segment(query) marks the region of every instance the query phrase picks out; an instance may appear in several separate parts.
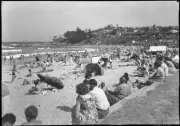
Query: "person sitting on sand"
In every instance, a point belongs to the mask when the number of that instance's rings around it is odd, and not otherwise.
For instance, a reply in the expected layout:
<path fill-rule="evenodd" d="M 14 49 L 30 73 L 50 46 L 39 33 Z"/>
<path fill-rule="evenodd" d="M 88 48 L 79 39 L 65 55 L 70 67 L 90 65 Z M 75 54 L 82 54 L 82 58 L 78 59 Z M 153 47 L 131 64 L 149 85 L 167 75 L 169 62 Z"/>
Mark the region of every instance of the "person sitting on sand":
<path fill-rule="evenodd" d="M 157 60 L 154 64 L 154 69 L 155 67 L 156 71 L 149 79 L 149 80 L 158 81 L 164 81 L 165 77 L 165 73 L 162 67 L 161 68 L 162 62 L 158 61 Z"/>
<path fill-rule="evenodd" d="M 106 90 L 104 90 L 108 100 L 111 106 L 124 98 L 131 94 L 131 89 L 127 83 L 127 81 L 125 77 L 121 77 L 120 80 L 119 84 L 115 86 L 117 87 L 113 90 L 115 91 L 108 90 L 106 87 Z"/>
<path fill-rule="evenodd" d="M 154 69 L 152 64 L 149 64 L 149 70 L 148 68 L 149 74 L 156 72 L 155 71 L 155 69 Z"/>
<path fill-rule="evenodd" d="M 34 85 L 35 83 L 35 86 L 39 84 L 40 83 L 40 79 L 34 80 L 32 80 L 32 81 L 26 78 L 25 78 L 22 85 L 28 85 L 33 83 Z"/>
<path fill-rule="evenodd" d="M 35 95 L 43 93 L 43 90 L 40 86 L 40 80 L 38 79 L 34 81 L 32 81 L 34 85 L 29 91 L 28 89 L 28 94 Z"/>
<path fill-rule="evenodd" d="M 42 121 L 38 120 L 36 120 L 36 119 L 38 115 L 38 109 L 33 105 L 29 106 L 29 107 L 25 109 L 25 115 L 27 122 L 23 123 L 22 126 L 27 125 L 42 125 Z"/>
<path fill-rule="evenodd" d="M 135 75 L 131 75 L 133 76 L 142 77 L 150 76 L 148 69 L 146 65 L 145 66 L 143 62 L 142 65 L 143 66 L 138 67 L 136 71 L 135 70 Z"/>
<path fill-rule="evenodd" d="M 107 116 L 109 112 L 109 109 L 110 105 L 104 92 L 101 88 L 97 87 L 97 81 L 94 79 L 90 79 L 92 80 L 89 80 L 90 87 L 90 91 L 89 94 L 93 95 L 95 99 L 96 106 L 98 113 L 98 114 L 100 118 L 101 119 Z"/>
<path fill-rule="evenodd" d="M 73 107 L 71 115 L 72 119 L 72 124 L 75 125 L 82 124 L 80 125 L 87 124 L 96 124 L 99 120 L 98 112 L 96 108 L 95 100 L 93 96 L 89 94 L 89 89 L 88 85 L 81 83 L 76 86 L 76 92 L 78 95 L 76 99 L 76 105 Z"/>
<path fill-rule="evenodd" d="M 131 89 L 132 92 L 133 88 L 132 81 L 130 79 L 129 74 L 125 72 L 123 76 L 121 76 L 126 78 L 126 82 L 129 86 Z"/>
<path fill-rule="evenodd" d="M 171 73 L 175 73 L 176 71 L 176 69 L 174 65 L 167 56 L 166 58 L 165 56 L 164 62 L 168 67 L 168 72 Z"/>
<path fill-rule="evenodd" d="M 162 56 L 158 56 L 160 57 L 157 57 L 156 61 L 161 62 L 161 66 L 165 74 L 165 76 L 164 80 L 165 82 L 168 76 L 168 67 L 164 62 L 164 57 Z"/>
<path fill-rule="evenodd" d="M 2 126 L 13 126 L 16 121 L 16 116 L 12 113 L 9 113 L 5 114 L 2 118 Z"/>

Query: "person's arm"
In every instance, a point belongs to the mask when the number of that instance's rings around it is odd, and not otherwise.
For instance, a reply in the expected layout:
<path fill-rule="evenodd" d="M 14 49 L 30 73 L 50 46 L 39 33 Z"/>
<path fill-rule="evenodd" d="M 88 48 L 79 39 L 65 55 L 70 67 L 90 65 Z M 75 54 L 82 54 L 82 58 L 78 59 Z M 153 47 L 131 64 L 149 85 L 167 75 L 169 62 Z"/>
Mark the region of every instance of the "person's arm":
<path fill-rule="evenodd" d="M 165 76 L 164 81 L 166 81 L 168 74 L 168 68 L 166 64 L 165 67 Z"/>
<path fill-rule="evenodd" d="M 148 76 L 149 78 L 150 76 L 149 71 L 146 69 L 146 73 Z"/>
<path fill-rule="evenodd" d="M 80 109 L 81 102 L 80 101 L 80 97 L 79 95 L 76 99 L 76 103 L 74 113 L 76 115 Z"/>
<path fill-rule="evenodd" d="M 154 73 L 153 72 L 151 77 L 148 78 L 150 79 L 154 79 L 157 75 L 157 71 L 156 69 Z"/>
<path fill-rule="evenodd" d="M 117 86 L 114 90 L 114 93 L 117 93 L 121 91 L 121 88 L 118 84 Z"/>

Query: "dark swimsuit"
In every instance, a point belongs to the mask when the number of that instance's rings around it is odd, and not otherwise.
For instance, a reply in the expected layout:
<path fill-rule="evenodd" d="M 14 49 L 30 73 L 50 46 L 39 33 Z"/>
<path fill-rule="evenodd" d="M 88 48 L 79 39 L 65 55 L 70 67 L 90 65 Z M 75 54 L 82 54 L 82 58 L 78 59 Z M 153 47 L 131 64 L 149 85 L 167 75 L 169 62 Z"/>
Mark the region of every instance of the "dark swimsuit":
<path fill-rule="evenodd" d="M 15 75 L 15 72 L 12 72 L 12 75 Z"/>

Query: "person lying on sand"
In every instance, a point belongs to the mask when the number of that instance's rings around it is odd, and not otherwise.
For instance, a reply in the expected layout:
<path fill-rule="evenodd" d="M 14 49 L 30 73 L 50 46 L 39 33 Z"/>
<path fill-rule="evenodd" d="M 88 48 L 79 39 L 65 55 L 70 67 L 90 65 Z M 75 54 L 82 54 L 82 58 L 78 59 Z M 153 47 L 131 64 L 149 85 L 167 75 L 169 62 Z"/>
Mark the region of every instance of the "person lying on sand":
<path fill-rule="evenodd" d="M 29 106 L 29 107 L 25 109 L 25 115 L 27 122 L 24 123 L 20 126 L 33 125 L 42 125 L 42 121 L 38 120 L 36 120 L 36 119 L 38 115 L 38 109 L 33 105 Z"/>
<path fill-rule="evenodd" d="M 24 79 L 23 84 L 21 85 L 26 85 L 33 84 L 38 85 L 40 83 L 40 79 L 34 80 L 30 81 L 32 80 Z"/>
<path fill-rule="evenodd" d="M 134 89 L 137 89 L 135 88 L 140 89 L 145 86 L 149 86 L 155 82 L 151 80 L 148 80 L 144 82 L 141 81 L 137 79 L 134 83 L 133 81 L 133 85 Z"/>
<path fill-rule="evenodd" d="M 33 84 L 36 85 L 32 87 L 32 88 L 28 90 L 28 94 L 31 95 L 44 94 L 47 92 L 44 92 L 42 88 L 40 86 L 39 80 L 38 82 Z"/>

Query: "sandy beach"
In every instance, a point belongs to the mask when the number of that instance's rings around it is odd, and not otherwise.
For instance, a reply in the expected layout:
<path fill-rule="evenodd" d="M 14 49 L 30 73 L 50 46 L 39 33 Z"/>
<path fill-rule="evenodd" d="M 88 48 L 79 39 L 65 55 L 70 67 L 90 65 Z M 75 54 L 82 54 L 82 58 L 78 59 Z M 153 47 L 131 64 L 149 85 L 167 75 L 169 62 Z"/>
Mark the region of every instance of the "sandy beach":
<path fill-rule="evenodd" d="M 36 68 L 32 70 L 33 72 L 33 76 L 31 77 L 24 77 L 26 76 L 28 72 L 27 68 L 26 68 L 19 70 L 20 74 L 17 73 L 17 77 L 15 81 L 12 83 L 7 83 L 8 86 L 10 91 L 10 95 L 11 103 L 9 106 L 9 112 L 11 112 L 18 116 L 15 125 L 19 125 L 25 122 L 26 122 L 25 116 L 24 113 L 25 108 L 30 105 L 34 105 L 38 108 L 39 112 L 38 119 L 42 120 L 43 124 L 48 125 L 46 124 L 52 125 L 71 124 L 71 110 L 73 105 L 75 105 L 76 97 L 77 95 L 75 91 L 75 86 L 79 83 L 81 83 L 84 79 L 83 73 L 81 76 L 77 77 L 77 75 L 71 73 L 74 71 L 75 65 L 69 66 L 63 66 L 62 63 L 58 62 L 59 63 L 54 63 L 50 68 L 54 70 L 53 72 L 43 73 L 52 76 L 60 78 L 61 76 L 63 82 L 65 86 L 64 89 L 61 90 L 57 92 L 48 91 L 47 95 L 26 95 L 27 92 L 33 85 L 22 86 L 23 80 L 26 78 L 30 80 L 33 80 L 37 78 L 35 72 L 39 71 L 40 70 Z M 106 83 L 110 90 L 113 84 L 118 82 L 119 77 L 124 74 L 124 72 L 132 73 L 136 68 L 135 66 L 121 67 L 117 65 L 132 64 L 131 62 L 121 62 L 117 63 L 113 62 L 114 65 L 112 70 L 105 70 L 105 74 L 102 76 L 96 76 L 94 77 L 97 81 L 99 85 L 102 81 Z M 2 81 L 7 82 L 11 80 L 11 74 L 10 70 L 12 66 L 11 67 L 7 66 L 5 66 L 4 68 L 3 66 L 2 77 Z M 42 88 L 47 88 L 45 83 L 41 84 Z M 133 81 L 136 78 L 132 78 Z M 142 78 L 139 79 L 142 80 Z"/>

